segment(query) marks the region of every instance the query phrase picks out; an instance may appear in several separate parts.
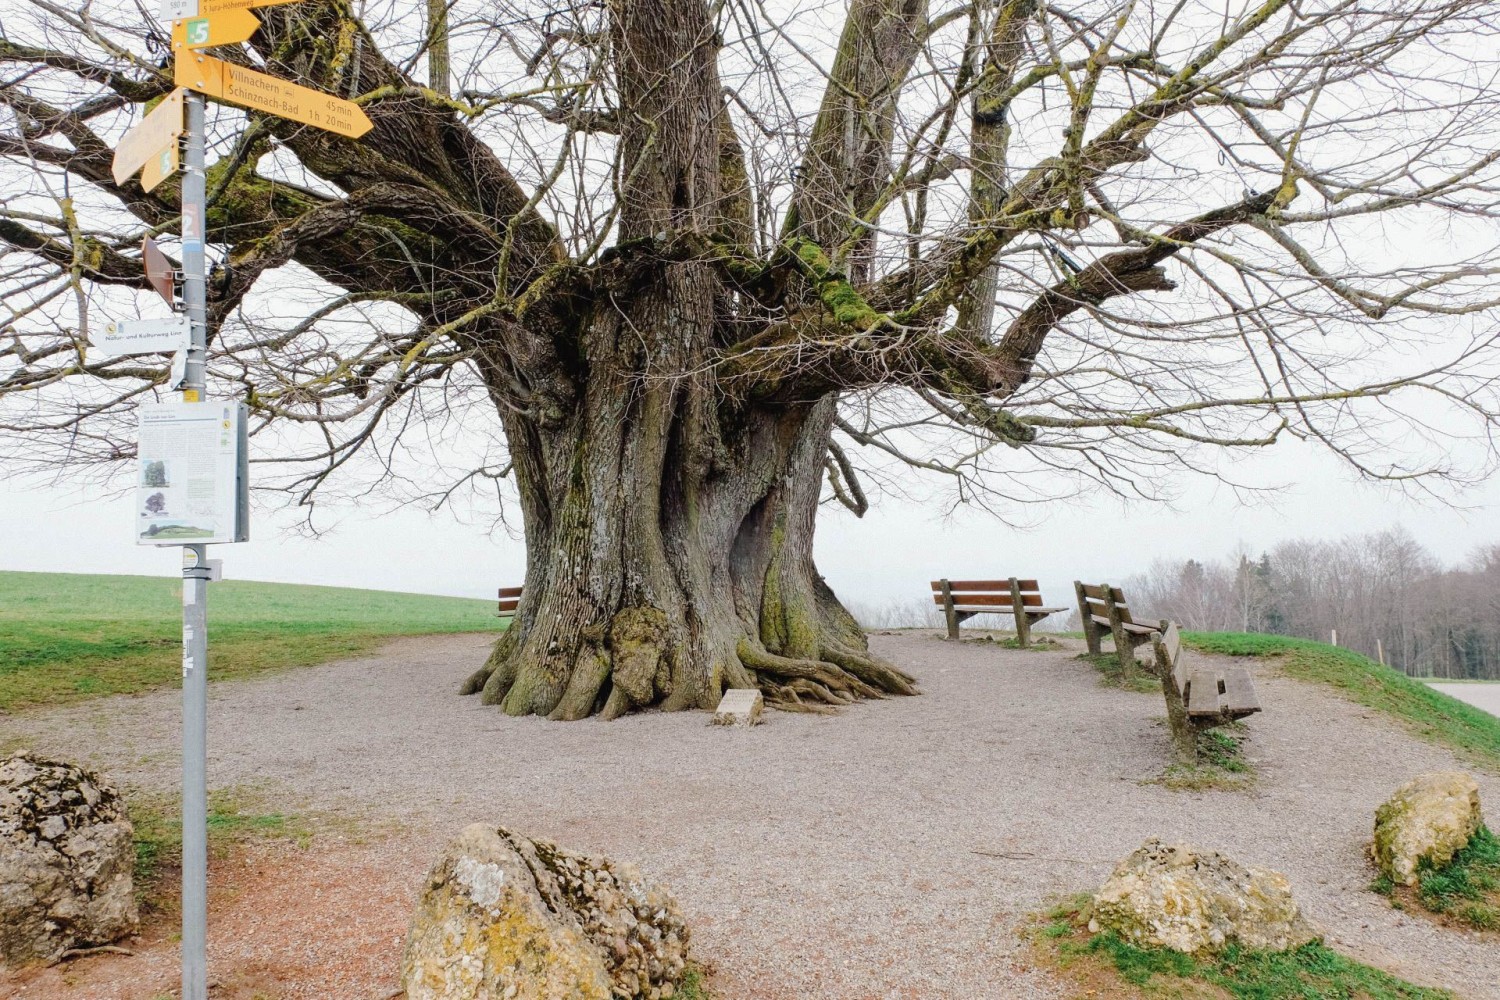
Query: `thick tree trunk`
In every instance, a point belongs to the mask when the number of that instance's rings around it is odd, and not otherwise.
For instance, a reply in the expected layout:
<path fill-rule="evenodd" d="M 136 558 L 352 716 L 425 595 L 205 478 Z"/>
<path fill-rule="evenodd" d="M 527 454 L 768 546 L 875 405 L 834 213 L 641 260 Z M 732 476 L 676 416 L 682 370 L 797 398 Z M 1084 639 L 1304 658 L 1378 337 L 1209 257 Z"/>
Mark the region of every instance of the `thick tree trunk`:
<path fill-rule="evenodd" d="M 772 410 L 746 409 L 716 397 L 699 355 L 715 322 L 721 287 L 711 268 L 699 263 L 654 264 L 655 278 L 634 278 L 629 302 L 614 296 L 593 314 L 582 339 L 589 374 L 574 412 L 550 425 L 519 413 L 505 416 L 521 494 L 528 546 L 528 571 L 519 612 L 489 660 L 463 687 L 508 712 L 574 720 L 599 712 L 609 719 L 640 707 L 712 708 L 726 687 L 760 687 L 774 706 L 815 710 L 865 697 L 914 692 L 913 679 L 869 654 L 862 632 L 817 573 L 810 552 L 833 400 Z"/>
<path fill-rule="evenodd" d="M 541 451 L 518 463 L 527 528 L 528 574 L 519 613 L 487 662 L 463 687 L 509 712 L 569 720 L 599 713 L 610 719 L 643 707 L 712 708 L 727 687 L 759 687 L 774 706 L 810 710 L 915 689 L 911 677 L 869 654 L 862 631 L 817 573 L 810 555 L 830 402 L 777 413 L 744 413 L 733 427 L 715 430 L 692 380 L 642 377 L 591 380 L 585 410 L 563 427 L 540 433 Z"/>

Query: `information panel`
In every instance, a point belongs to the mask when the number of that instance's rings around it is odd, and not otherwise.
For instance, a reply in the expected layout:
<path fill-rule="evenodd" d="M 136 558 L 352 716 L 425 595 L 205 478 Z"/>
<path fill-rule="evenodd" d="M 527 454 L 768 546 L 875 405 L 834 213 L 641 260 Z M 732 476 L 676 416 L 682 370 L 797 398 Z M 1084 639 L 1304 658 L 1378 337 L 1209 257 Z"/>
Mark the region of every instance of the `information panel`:
<path fill-rule="evenodd" d="M 233 401 L 210 401 L 194 403 L 175 402 L 143 405 L 139 411 L 138 473 L 135 534 L 138 545 L 167 545 L 228 543 L 248 540 L 247 414 L 244 404 Z"/>

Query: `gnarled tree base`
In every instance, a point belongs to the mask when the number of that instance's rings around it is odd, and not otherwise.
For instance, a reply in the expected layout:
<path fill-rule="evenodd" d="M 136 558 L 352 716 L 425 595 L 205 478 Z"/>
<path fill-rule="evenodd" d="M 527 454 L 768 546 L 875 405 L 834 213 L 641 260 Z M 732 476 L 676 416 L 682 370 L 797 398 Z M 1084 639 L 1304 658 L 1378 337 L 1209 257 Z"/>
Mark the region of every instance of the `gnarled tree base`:
<path fill-rule="evenodd" d="M 918 693 L 914 677 L 869 652 L 863 634 L 834 600 L 835 621 L 814 620 L 811 651 L 794 655 L 768 648 L 764 636 L 750 633 L 737 619 L 730 619 L 734 642 L 704 642 L 705 635 L 675 636 L 671 616 L 657 607 L 625 607 L 614 613 L 605 627 L 581 630 L 567 649 L 551 638 L 539 651 L 535 636 L 515 627 L 498 640 L 487 662 L 464 682 L 460 694 L 480 694 L 483 704 L 497 705 L 511 715 L 538 714 L 553 720 L 570 721 L 596 715 L 608 720 L 644 708 L 712 710 L 727 687 L 759 688 L 770 706 L 788 711 L 828 713 L 859 700 Z M 714 648 L 715 656 L 688 656 L 690 649 Z"/>

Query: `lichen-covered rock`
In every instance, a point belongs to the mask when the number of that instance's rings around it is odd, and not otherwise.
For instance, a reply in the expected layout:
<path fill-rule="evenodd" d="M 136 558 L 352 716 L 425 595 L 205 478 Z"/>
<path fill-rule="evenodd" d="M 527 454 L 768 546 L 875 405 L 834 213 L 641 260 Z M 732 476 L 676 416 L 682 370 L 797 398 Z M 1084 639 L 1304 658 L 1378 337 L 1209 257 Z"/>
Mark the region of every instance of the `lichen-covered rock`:
<path fill-rule="evenodd" d="M 659 1000 L 672 997 L 685 972 L 688 931 L 677 905 L 665 890 L 649 885 L 633 866 L 584 856 L 495 827 L 477 823 L 463 830 L 433 869 L 411 925 L 401 970 L 407 1000 Z"/>
<path fill-rule="evenodd" d="M 69 948 L 107 944 L 133 932 L 139 924 L 133 884 L 133 829 L 119 793 L 96 774 L 72 765 L 22 753 L 0 762 L 0 963 L 17 966 L 36 961 L 53 961 Z"/>
<path fill-rule="evenodd" d="M 1474 836 L 1482 822 L 1479 788 L 1474 778 L 1461 772 L 1440 772 L 1420 776 L 1400 787 L 1376 812 L 1374 836 L 1370 852 L 1378 869 L 1398 885 L 1416 884 L 1420 864 L 1425 861 L 1435 868 L 1445 866 Z"/>
<path fill-rule="evenodd" d="M 1234 941 L 1251 949 L 1279 951 L 1295 948 L 1320 938 L 1292 898 L 1288 881 L 1281 873 L 1244 866 L 1218 853 L 1181 845 L 1166 845 L 1153 837 L 1119 864 L 1091 902 L 1089 930 L 1110 930 L 1134 945 L 1190 953 L 1219 951 Z"/>

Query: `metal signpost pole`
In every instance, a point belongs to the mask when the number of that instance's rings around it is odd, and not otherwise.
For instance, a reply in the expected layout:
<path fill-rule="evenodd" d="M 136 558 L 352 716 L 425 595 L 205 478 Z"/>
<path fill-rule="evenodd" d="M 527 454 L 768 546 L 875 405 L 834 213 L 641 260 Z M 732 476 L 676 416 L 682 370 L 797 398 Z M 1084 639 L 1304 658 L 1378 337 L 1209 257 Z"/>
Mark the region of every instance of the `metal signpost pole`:
<path fill-rule="evenodd" d="M 183 547 L 183 769 L 182 822 L 182 1000 L 207 1000 L 206 950 L 207 814 L 206 758 L 207 584 L 210 575 L 205 544 L 190 544 Z M 183 299 L 191 330 L 182 401 L 203 403 L 206 386 L 206 276 L 205 253 L 206 200 L 205 145 L 205 98 L 196 92 L 186 95 L 186 152 L 181 190 Z"/>

